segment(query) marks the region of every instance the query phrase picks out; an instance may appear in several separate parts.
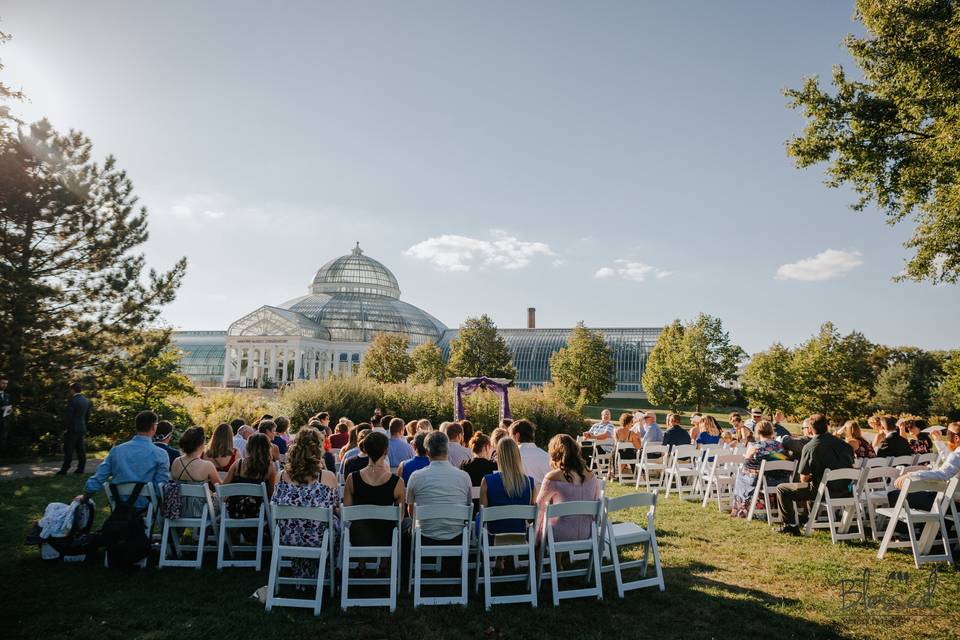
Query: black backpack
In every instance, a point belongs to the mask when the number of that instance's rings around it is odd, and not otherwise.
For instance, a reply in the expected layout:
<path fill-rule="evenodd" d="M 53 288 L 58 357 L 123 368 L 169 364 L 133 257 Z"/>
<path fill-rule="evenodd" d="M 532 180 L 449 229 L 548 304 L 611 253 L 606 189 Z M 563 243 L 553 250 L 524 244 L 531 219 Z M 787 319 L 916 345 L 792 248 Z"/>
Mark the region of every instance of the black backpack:
<path fill-rule="evenodd" d="M 106 549 L 108 567 L 129 568 L 146 558 L 150 550 L 150 543 L 145 528 L 145 523 L 142 511 L 138 510 L 135 504 L 145 483 L 136 483 L 135 488 L 126 499 L 122 500 L 115 485 L 109 485 L 114 504 L 112 512 L 103 525 L 100 531 L 101 540 Z"/>

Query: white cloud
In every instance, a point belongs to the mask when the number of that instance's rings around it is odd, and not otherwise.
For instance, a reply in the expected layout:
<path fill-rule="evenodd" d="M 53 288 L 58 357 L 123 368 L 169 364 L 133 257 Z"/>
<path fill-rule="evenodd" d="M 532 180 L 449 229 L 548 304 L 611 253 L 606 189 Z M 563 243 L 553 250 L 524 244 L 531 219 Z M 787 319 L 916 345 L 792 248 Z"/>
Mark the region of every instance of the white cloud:
<path fill-rule="evenodd" d="M 831 279 L 842 275 L 863 264 L 862 255 L 859 251 L 851 251 L 828 249 L 812 257 L 782 265 L 776 271 L 775 278 L 779 280 L 820 281 Z"/>
<path fill-rule="evenodd" d="M 662 279 L 671 275 L 670 271 L 662 270 L 641 262 L 636 262 L 620 259 L 615 261 L 615 266 L 611 267 L 603 267 L 597 270 L 594 274 L 595 278 L 601 279 L 617 277 L 627 280 L 638 282 L 642 282 L 646 280 L 648 276 L 652 276 L 658 279 Z"/>
<path fill-rule="evenodd" d="M 443 235 L 426 239 L 412 246 L 403 255 L 430 262 L 437 270 L 457 272 L 468 271 L 475 264 L 499 267 L 505 269 L 519 269 L 525 267 L 537 256 L 555 256 L 554 251 L 546 243 L 523 241 L 500 230 L 494 230 L 492 241 L 457 235 Z"/>
<path fill-rule="evenodd" d="M 195 193 L 185 195 L 175 200 L 169 208 L 169 213 L 177 219 L 187 221 L 199 221 L 203 219 L 218 220 L 225 216 L 225 210 L 226 198 L 219 194 L 212 193 L 208 194 Z"/>
<path fill-rule="evenodd" d="M 203 215 L 211 219 L 219 219 L 224 217 L 225 213 L 221 210 L 204 210 Z"/>

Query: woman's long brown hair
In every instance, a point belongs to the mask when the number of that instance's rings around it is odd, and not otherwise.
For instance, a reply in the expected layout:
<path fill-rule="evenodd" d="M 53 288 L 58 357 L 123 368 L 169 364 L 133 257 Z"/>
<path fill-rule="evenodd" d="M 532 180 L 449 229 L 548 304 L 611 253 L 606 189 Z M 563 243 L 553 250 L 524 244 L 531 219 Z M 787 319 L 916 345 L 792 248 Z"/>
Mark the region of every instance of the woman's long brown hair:
<path fill-rule="evenodd" d="M 572 437 L 566 434 L 558 434 L 551 439 L 548 446 L 548 451 L 551 463 L 554 467 L 560 470 L 567 482 L 573 482 L 573 474 L 578 475 L 581 479 L 585 479 L 588 470 L 586 464 L 581 455 L 580 447 Z"/>
<path fill-rule="evenodd" d="M 322 469 L 321 465 L 323 456 L 322 442 L 319 432 L 306 426 L 298 432 L 297 437 L 289 449 L 286 461 L 286 469 L 291 478 L 298 483 L 305 483 L 313 481 L 321 475 Z"/>

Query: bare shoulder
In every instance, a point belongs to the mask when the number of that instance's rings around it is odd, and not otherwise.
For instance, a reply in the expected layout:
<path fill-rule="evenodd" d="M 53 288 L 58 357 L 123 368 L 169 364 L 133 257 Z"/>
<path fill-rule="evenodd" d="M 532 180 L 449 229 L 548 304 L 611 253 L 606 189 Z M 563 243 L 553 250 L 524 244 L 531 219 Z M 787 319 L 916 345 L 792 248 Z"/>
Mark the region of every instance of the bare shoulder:
<path fill-rule="evenodd" d="M 553 469 L 547 473 L 544 477 L 544 481 L 563 481 L 564 479 L 563 475 L 561 471 L 557 469 Z"/>

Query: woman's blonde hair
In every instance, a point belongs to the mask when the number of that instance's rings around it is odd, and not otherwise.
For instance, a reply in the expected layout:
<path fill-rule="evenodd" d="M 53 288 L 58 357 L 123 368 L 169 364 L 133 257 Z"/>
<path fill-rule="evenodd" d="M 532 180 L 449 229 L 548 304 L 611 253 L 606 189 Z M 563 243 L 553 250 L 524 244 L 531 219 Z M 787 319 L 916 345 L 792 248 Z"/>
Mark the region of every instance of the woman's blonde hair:
<path fill-rule="evenodd" d="M 849 420 L 843 424 L 844 435 L 846 439 L 851 439 L 862 440 L 862 431 L 857 421 L 853 420 Z"/>
<path fill-rule="evenodd" d="M 768 420 L 762 420 L 756 424 L 755 428 L 758 435 L 768 438 L 773 436 L 775 432 L 773 424 Z"/>
<path fill-rule="evenodd" d="M 232 455 L 234 450 L 233 441 L 233 431 L 229 424 L 223 423 L 216 427 L 205 454 L 209 458 L 213 458 L 228 457 Z"/>
<path fill-rule="evenodd" d="M 625 412 L 621 414 L 619 421 L 622 428 L 626 428 L 633 424 L 634 418 L 632 413 Z"/>
<path fill-rule="evenodd" d="M 720 435 L 720 429 L 718 424 L 713 416 L 707 415 L 702 418 L 701 423 L 706 426 L 706 430 L 710 435 L 715 436 Z"/>
<path fill-rule="evenodd" d="M 313 481 L 321 475 L 323 453 L 322 442 L 319 432 L 313 428 L 305 427 L 299 431 L 296 439 L 291 445 L 287 455 L 286 464 L 286 471 L 293 480 L 299 483 L 305 483 Z"/>
<path fill-rule="evenodd" d="M 521 496 L 530 485 L 523 468 L 518 445 L 512 438 L 501 438 L 497 445 L 497 464 L 506 494 L 514 498 Z"/>

